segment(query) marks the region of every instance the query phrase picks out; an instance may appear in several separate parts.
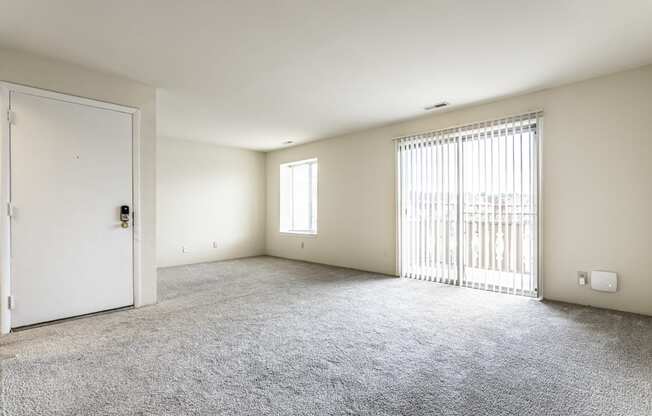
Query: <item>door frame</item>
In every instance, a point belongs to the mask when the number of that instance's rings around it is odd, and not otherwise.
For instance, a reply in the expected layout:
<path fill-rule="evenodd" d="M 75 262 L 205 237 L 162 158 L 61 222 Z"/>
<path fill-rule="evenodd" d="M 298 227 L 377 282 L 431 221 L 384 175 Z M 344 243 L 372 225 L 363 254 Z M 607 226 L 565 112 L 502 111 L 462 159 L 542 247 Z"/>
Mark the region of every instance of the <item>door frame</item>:
<path fill-rule="evenodd" d="M 141 214 L 141 192 L 140 163 L 141 145 L 140 132 L 141 114 L 140 109 L 62 93 L 13 83 L 0 80 L 0 335 L 9 333 L 11 329 L 11 311 L 9 307 L 9 298 L 12 286 L 11 263 L 11 227 L 9 213 L 9 204 L 11 200 L 11 170 L 10 119 L 9 115 L 11 93 L 15 92 L 108 110 L 122 112 L 132 116 L 132 228 L 133 248 L 132 259 L 133 291 L 134 307 L 142 306 L 142 279 Z"/>

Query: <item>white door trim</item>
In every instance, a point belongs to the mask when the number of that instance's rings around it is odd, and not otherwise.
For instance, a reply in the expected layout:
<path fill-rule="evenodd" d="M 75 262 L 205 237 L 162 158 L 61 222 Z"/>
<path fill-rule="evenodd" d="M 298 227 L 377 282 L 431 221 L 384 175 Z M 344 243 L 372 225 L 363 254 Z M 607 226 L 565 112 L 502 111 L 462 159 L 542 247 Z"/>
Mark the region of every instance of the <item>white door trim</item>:
<path fill-rule="evenodd" d="M 8 301 L 11 291 L 11 232 L 8 211 L 11 196 L 10 181 L 11 176 L 10 155 L 10 126 L 9 122 L 10 92 L 16 92 L 104 109 L 121 112 L 132 115 L 132 162 L 133 182 L 132 186 L 133 206 L 133 268 L 134 306 L 138 307 L 143 305 L 142 297 L 141 226 L 141 186 L 140 163 L 141 148 L 140 131 L 140 109 L 41 89 L 0 81 L 0 254 L 0 334 L 6 334 L 10 332 L 11 326 L 11 312 Z"/>

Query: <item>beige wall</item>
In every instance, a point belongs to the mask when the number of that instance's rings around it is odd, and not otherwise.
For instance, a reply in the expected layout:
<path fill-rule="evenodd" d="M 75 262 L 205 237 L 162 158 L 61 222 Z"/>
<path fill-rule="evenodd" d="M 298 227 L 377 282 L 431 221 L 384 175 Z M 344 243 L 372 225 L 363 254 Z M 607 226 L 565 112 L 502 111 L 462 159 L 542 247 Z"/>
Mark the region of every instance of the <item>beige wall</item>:
<path fill-rule="evenodd" d="M 265 254 L 265 155 L 259 152 L 223 147 L 210 144 L 167 138 L 159 138 L 157 151 L 158 233 L 158 263 L 161 267 Z M 181 252 L 184 246 L 188 249 L 186 253 Z M 213 242 L 217 242 L 217 247 L 213 248 Z"/>
<path fill-rule="evenodd" d="M 391 274 L 395 273 L 395 206 L 393 137 L 539 109 L 545 111 L 543 153 L 543 293 L 546 298 L 652 315 L 652 134 L 652 65 L 643 68 L 544 91 L 421 118 L 406 122 L 268 153 L 267 158 L 267 252 L 272 255 L 325 263 Z M 279 235 L 279 164 L 311 157 L 319 158 L 319 235 L 312 238 Z M 576 270 L 604 269 L 618 271 L 620 278 L 620 290 L 614 294 L 599 293 L 577 285 Z"/>
<path fill-rule="evenodd" d="M 104 74 L 81 67 L 10 50 L 0 49 L 0 80 L 7 81 L 60 92 L 139 108 L 141 112 L 141 152 L 140 156 L 141 178 L 141 237 L 142 255 L 141 268 L 142 282 L 141 293 L 143 304 L 155 303 L 157 294 L 155 216 L 156 218 L 156 181 L 155 174 L 156 152 L 156 93 L 155 88 L 122 78 Z M 7 294 L 2 294 L 2 310 L 5 310 Z"/>

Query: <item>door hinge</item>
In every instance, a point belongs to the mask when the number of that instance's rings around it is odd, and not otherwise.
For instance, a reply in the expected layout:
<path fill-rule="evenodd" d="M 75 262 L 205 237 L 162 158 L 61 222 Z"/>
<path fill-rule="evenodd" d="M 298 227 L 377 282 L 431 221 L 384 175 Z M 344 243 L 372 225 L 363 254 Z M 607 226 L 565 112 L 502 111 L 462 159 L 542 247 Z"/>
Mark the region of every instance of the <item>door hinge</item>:
<path fill-rule="evenodd" d="M 7 205 L 7 216 L 11 218 L 14 216 L 14 207 L 12 203 L 10 202 L 8 202 Z"/>
<path fill-rule="evenodd" d="M 15 122 L 15 112 L 11 110 L 8 110 L 7 113 L 7 120 L 10 125 L 14 124 Z"/>
<path fill-rule="evenodd" d="M 10 310 L 14 309 L 15 305 L 15 302 L 13 296 L 9 295 L 7 300 L 8 304 L 8 309 Z"/>

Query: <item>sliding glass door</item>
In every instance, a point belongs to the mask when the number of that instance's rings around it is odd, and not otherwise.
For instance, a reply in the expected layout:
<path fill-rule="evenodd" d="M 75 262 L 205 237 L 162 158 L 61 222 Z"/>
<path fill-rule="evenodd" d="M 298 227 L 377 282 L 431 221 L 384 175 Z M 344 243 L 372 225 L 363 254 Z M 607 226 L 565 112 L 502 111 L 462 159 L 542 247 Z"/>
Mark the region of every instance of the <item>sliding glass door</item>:
<path fill-rule="evenodd" d="M 448 131 L 440 134 L 419 136 L 411 140 L 405 139 L 398 143 L 398 157 L 399 173 L 400 239 L 401 276 L 453 284 L 459 281 L 459 254 L 457 248 L 459 237 L 458 223 L 460 196 L 459 191 L 459 147 L 457 137 Z"/>
<path fill-rule="evenodd" d="M 521 295 L 538 296 L 538 239 L 539 143 L 542 120 L 541 113 L 532 113 L 523 115 L 397 139 L 398 237 L 400 276 Z"/>

